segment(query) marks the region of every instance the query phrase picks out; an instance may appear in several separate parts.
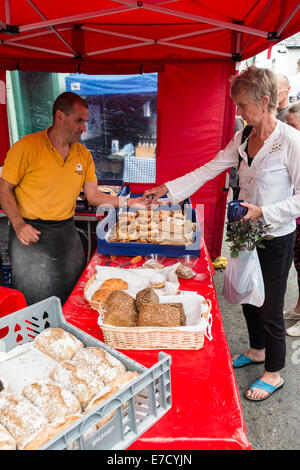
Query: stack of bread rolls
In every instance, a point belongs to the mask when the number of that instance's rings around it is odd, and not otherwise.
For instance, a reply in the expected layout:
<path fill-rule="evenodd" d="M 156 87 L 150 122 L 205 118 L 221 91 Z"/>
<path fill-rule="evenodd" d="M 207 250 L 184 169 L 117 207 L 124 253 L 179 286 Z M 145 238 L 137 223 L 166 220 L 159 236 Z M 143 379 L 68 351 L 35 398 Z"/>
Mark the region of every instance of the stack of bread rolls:
<path fill-rule="evenodd" d="M 0 378 L 0 450 L 35 450 L 40 448 L 51 439 L 71 424 L 115 393 L 126 383 L 139 375 L 135 372 L 127 372 L 123 363 L 100 347 L 84 347 L 84 344 L 69 332 L 60 328 L 48 328 L 38 335 L 33 342 L 33 347 L 55 360 L 57 364 L 47 377 L 34 380 L 25 386 L 21 394 L 13 392 L 5 378 Z M 112 414 L 96 424 L 96 429 L 103 425 L 112 415 Z"/>

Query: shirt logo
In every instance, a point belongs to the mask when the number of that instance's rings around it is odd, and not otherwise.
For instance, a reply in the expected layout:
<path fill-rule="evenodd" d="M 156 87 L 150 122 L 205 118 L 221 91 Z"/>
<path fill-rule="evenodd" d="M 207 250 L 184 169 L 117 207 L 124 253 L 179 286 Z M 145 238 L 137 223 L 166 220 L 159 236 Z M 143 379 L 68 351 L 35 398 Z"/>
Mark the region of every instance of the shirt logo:
<path fill-rule="evenodd" d="M 81 163 L 77 163 L 76 165 L 75 172 L 76 174 L 81 175 L 83 174 L 83 168 Z"/>

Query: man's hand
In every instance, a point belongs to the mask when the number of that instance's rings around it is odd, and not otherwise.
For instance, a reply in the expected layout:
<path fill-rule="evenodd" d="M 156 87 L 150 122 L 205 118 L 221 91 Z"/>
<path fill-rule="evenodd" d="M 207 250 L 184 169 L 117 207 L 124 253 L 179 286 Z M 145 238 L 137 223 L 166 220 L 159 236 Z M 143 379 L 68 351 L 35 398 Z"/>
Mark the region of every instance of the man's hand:
<path fill-rule="evenodd" d="M 146 190 L 143 196 L 144 201 L 145 200 L 149 199 L 151 202 L 151 204 L 156 203 L 158 199 L 164 195 L 168 192 L 168 189 L 166 185 L 164 184 L 153 188 L 149 190 Z"/>
<path fill-rule="evenodd" d="M 42 233 L 36 229 L 32 226 L 23 222 L 25 223 L 21 223 L 15 227 L 15 231 L 18 238 L 21 243 L 26 246 L 32 243 L 35 243 L 39 241 L 39 235 Z"/>
<path fill-rule="evenodd" d="M 257 219 L 263 215 L 262 210 L 261 208 L 252 204 L 243 202 L 244 203 L 239 203 L 242 204 L 240 205 L 248 208 L 248 212 L 247 213 L 243 218 L 243 220 L 253 220 Z"/>

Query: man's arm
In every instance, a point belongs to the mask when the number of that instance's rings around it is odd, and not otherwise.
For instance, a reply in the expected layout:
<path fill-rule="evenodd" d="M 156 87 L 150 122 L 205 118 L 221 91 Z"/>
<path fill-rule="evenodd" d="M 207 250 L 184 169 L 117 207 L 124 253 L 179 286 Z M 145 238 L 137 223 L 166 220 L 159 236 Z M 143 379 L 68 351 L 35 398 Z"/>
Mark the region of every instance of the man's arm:
<path fill-rule="evenodd" d="M 40 232 L 30 225 L 25 222 L 21 215 L 17 206 L 16 201 L 14 195 L 14 191 L 15 185 L 12 184 L 1 178 L 0 181 L 0 203 L 5 213 L 9 219 L 14 229 L 19 240 L 22 244 L 27 245 L 38 241 Z"/>
<path fill-rule="evenodd" d="M 135 198 L 128 198 L 115 196 L 108 194 L 106 194 L 98 190 L 98 186 L 96 182 L 88 182 L 83 184 L 83 190 L 85 195 L 91 205 L 98 207 L 99 205 L 103 207 L 115 207 L 115 208 L 128 206 L 127 207 L 137 206 L 135 207 L 142 207 L 144 208 L 150 205 L 148 200 L 143 200 L 143 197 Z"/>

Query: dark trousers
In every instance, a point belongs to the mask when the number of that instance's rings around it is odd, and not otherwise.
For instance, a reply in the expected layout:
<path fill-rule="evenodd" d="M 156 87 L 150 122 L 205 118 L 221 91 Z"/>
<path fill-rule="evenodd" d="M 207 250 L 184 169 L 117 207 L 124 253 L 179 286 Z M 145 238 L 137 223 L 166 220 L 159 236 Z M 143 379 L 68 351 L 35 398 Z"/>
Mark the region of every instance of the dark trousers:
<path fill-rule="evenodd" d="M 246 321 L 249 335 L 250 347 L 257 349 L 265 349 L 266 356 L 265 363 L 265 370 L 269 372 L 277 372 L 285 366 L 286 346 L 285 327 L 283 315 L 284 299 L 289 271 L 293 260 L 296 231 L 289 234 L 264 241 L 265 248 L 258 248 L 257 250 L 263 276 L 265 289 L 265 300 L 263 305 L 259 308 L 248 304 L 243 305 L 243 311 Z"/>
<path fill-rule="evenodd" d="M 9 253 L 12 270 L 12 286 L 16 289 L 20 290 L 24 295 L 28 305 L 35 303 L 51 296 L 56 296 L 60 298 L 62 304 L 64 304 L 70 294 L 85 266 L 85 256 L 81 240 L 76 229 L 73 219 L 69 219 L 65 221 L 57 221 L 24 220 L 30 224 L 41 232 L 38 242 L 26 246 L 20 243 L 12 226 L 10 226 L 9 239 Z"/>
<path fill-rule="evenodd" d="M 300 294 L 300 225 L 298 224 L 297 223 L 296 230 L 296 239 L 294 249 L 294 262 L 295 268 L 297 272 L 298 286 L 299 296 Z"/>

